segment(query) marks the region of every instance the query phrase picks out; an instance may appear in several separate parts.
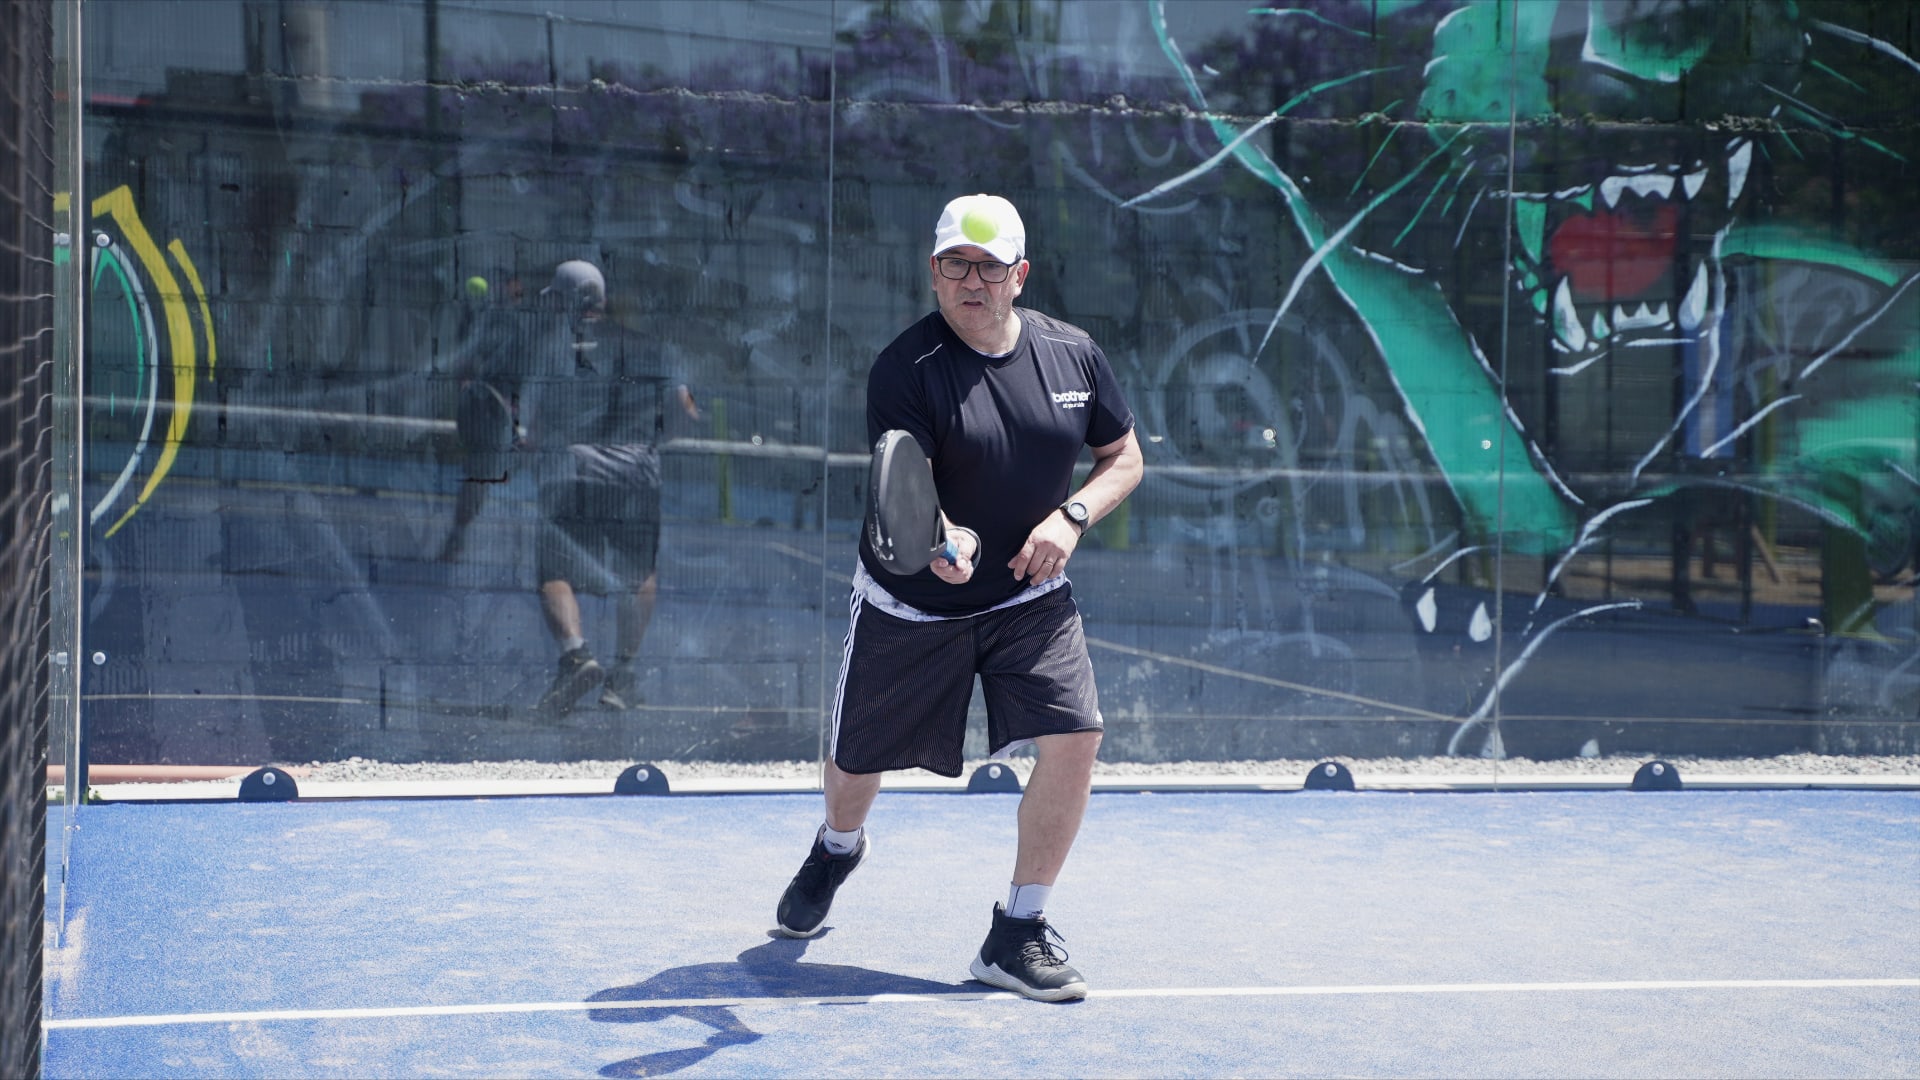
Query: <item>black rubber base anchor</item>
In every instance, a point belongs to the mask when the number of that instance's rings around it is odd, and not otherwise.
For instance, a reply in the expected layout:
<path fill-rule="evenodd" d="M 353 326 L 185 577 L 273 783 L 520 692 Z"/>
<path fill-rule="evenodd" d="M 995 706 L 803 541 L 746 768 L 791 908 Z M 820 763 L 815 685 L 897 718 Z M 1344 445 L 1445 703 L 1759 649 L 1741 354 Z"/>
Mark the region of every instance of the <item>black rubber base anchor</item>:
<path fill-rule="evenodd" d="M 667 777 L 658 767 L 650 763 L 640 763 L 628 767 L 622 771 L 616 781 L 614 793 L 621 795 L 667 795 L 671 793 Z"/>
<path fill-rule="evenodd" d="M 1314 766 L 1308 774 L 1304 782 L 1304 789 L 1311 790 L 1344 791 L 1350 792 L 1355 790 L 1355 783 L 1349 768 L 1337 762 L 1325 761 Z"/>
<path fill-rule="evenodd" d="M 968 780 L 967 793 L 1020 793 L 1022 789 L 1019 779 L 1011 767 L 1003 764 L 990 762 L 977 768 Z"/>
<path fill-rule="evenodd" d="M 1683 786 L 1679 771 L 1671 763 L 1655 760 L 1641 765 L 1633 777 L 1631 787 L 1633 791 L 1680 791 Z"/>
<path fill-rule="evenodd" d="M 242 779 L 237 799 L 244 802 L 292 801 L 298 797 L 297 785 L 291 775 L 276 767 L 268 766 L 257 769 Z"/>

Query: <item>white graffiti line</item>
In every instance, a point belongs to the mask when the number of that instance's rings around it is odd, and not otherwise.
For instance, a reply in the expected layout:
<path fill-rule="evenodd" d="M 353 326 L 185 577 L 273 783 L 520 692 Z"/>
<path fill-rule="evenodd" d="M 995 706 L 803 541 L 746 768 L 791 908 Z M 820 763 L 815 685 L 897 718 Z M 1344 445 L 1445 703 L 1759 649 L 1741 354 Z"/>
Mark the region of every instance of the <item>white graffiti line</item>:
<path fill-rule="evenodd" d="M 1616 504 L 1597 514 L 1584 525 L 1578 538 L 1556 562 L 1547 577 L 1546 586 L 1536 597 L 1529 614 L 1536 615 L 1548 597 L 1551 589 L 1564 570 L 1577 555 L 1595 542 L 1599 528 L 1612 517 L 1651 504 L 1654 499 L 1637 499 Z M 1526 630 L 1531 631 L 1531 623 Z"/>
<path fill-rule="evenodd" d="M 1603 359 L 1609 358 L 1609 353 L 1601 352 L 1572 365 L 1549 368 L 1549 374 L 1557 376 L 1569 376 L 1577 374 Z"/>
<path fill-rule="evenodd" d="M 1251 125 L 1221 149 L 1193 168 L 1119 204 L 1121 208 L 1130 208 L 1180 187 L 1208 173 L 1218 166 L 1223 160 L 1232 155 L 1251 137 L 1279 118 L 1280 114 L 1276 111 Z"/>
<path fill-rule="evenodd" d="M 1467 131 L 1462 127 L 1444 140 L 1438 147 L 1397 182 L 1383 191 L 1358 211 L 1338 230 L 1317 247 L 1296 273 L 1288 289 L 1255 350 L 1255 356 L 1262 352 L 1309 277 L 1318 271 L 1327 258 L 1342 245 L 1367 217 L 1426 170 L 1428 166 L 1445 155 L 1453 142 Z"/>
<path fill-rule="evenodd" d="M 1836 132 L 1845 133 L 1849 130 L 1843 122 L 1792 94 L 1763 81 L 1759 86 L 1792 105 L 1807 117 L 1818 124 Z"/>
<path fill-rule="evenodd" d="M 1510 426 L 1510 430 L 1520 438 L 1530 460 L 1541 477 L 1568 502 L 1576 506 L 1586 506 L 1586 502 L 1561 478 L 1551 462 L 1527 434 L 1526 428 L 1510 400 L 1503 395 L 1499 398 L 1501 409 Z M 1460 327 L 1458 313 L 1449 308 L 1447 312 L 1485 376 L 1496 386 L 1505 385 L 1506 379 L 1503 374 L 1496 372 L 1475 338 Z"/>
<path fill-rule="evenodd" d="M 1514 677 L 1518 675 L 1540 646 L 1559 629 L 1569 622 L 1612 610 L 1642 608 L 1642 602 L 1635 600 L 1594 606 L 1570 614 L 1544 627 L 1503 671 L 1483 702 L 1462 724 L 1461 731 L 1486 720 L 1494 703 Z"/>
<path fill-rule="evenodd" d="M 1920 72 L 1920 63 L 1891 43 L 1867 35 L 1858 31 L 1821 20 L 1809 20 L 1810 25 L 1822 31 L 1856 43 L 1863 44 L 1905 64 L 1915 70 Z"/>
<path fill-rule="evenodd" d="M 1920 280 L 1920 272 L 1906 276 L 1880 306 L 1851 330 L 1842 340 L 1811 361 L 1798 377 L 1803 380 L 1810 376 L 1830 359 L 1848 346 L 1862 333 L 1888 312 L 1906 290 Z"/>
<path fill-rule="evenodd" d="M 1396 260 L 1382 254 L 1364 249 L 1356 248 L 1355 251 L 1362 257 L 1385 265 L 1411 276 L 1425 276 L 1425 271 L 1417 267 Z"/>
<path fill-rule="evenodd" d="M 1312 88 L 1295 96 L 1240 132 L 1230 141 L 1195 167 L 1121 204 L 1122 208 L 1128 208 L 1185 184 L 1211 171 L 1224 159 L 1234 154 L 1254 135 L 1315 95 L 1356 80 L 1394 71 L 1397 67 L 1364 70 Z M 1178 58 L 1195 99 L 1204 105 L 1204 98 L 1183 58 Z M 1208 113 L 1201 118 L 1211 124 L 1229 124 L 1232 118 Z M 1174 48 L 1170 33 L 1165 36 L 1166 47 Z M 1158 16 L 1164 20 L 1163 9 Z"/>
<path fill-rule="evenodd" d="M 1303 16 L 1332 28 L 1370 40 L 1375 36 L 1368 31 L 1348 26 L 1325 17 L 1315 12 L 1301 8 L 1283 8 L 1258 7 L 1247 10 L 1250 15 L 1279 17 L 1292 16 Z"/>
<path fill-rule="evenodd" d="M 1078 162 L 1070 147 L 1057 141 L 1053 146 L 1054 156 L 1066 172 L 1090 191 L 1122 208 L 1132 207 L 1132 202 L 1124 202 L 1103 183 L 1084 169 Z M 1138 213 L 1174 216 L 1192 213 L 1199 204 L 1198 200 L 1190 199 L 1185 202 L 1174 206 L 1160 207 L 1133 207 Z"/>
<path fill-rule="evenodd" d="M 1487 193 L 1487 189 L 1483 186 L 1477 191 L 1464 216 L 1453 245 L 1457 249 L 1463 241 L 1464 234 L 1471 222 L 1474 214 L 1483 198 Z"/>
<path fill-rule="evenodd" d="M 103 256 L 112 260 L 131 291 L 144 331 L 149 371 L 149 382 L 145 414 L 140 433 L 125 465 L 111 487 L 88 513 L 89 524 L 97 524 L 116 502 L 132 479 L 151 440 L 154 419 L 158 404 L 158 378 L 160 358 L 154 321 L 144 288 L 137 273 L 131 271 L 123 250 L 117 242 L 110 242 L 105 249 L 96 249 L 93 262 L 96 267 Z"/>
<path fill-rule="evenodd" d="M 1141 137 L 1135 126 L 1129 123 L 1125 130 L 1130 147 L 1142 164 L 1156 167 L 1165 165 L 1171 161 L 1179 146 L 1179 138 L 1170 138 L 1165 152 L 1155 153 L 1147 149 L 1140 141 Z"/>
<path fill-rule="evenodd" d="M 1702 451 L 1702 456 L 1711 456 L 1716 452 L 1739 438 L 1777 409 L 1801 399 L 1803 395 L 1791 394 L 1777 400 L 1764 407 L 1726 436 Z"/>
<path fill-rule="evenodd" d="M 1442 215 L 1448 209 L 1464 187 L 1469 175 L 1482 163 L 1477 160 L 1466 160 L 1465 165 L 1456 176 L 1453 186 L 1453 191 L 1449 194 L 1447 205 L 1443 206 Z M 1464 234 L 1464 230 L 1456 234 L 1454 246 L 1457 249 Z M 1468 150 L 1463 154 L 1463 158 L 1470 158 L 1472 151 Z M 1484 185 L 1476 195 L 1476 200 L 1485 190 Z"/>
<path fill-rule="evenodd" d="M 1714 235 L 1708 262 L 1711 266 L 1711 311 L 1694 334 L 1704 359 L 1696 390 L 1680 410 L 1667 430 L 1635 465 L 1630 476 L 1630 483 L 1637 483 L 1643 472 L 1683 427 L 1713 386 L 1719 367 L 1719 330 L 1725 313 L 1725 281 L 1722 260 L 1723 241 L 1733 227 L 1730 223 Z"/>
<path fill-rule="evenodd" d="M 1480 551 L 1488 550 L 1488 545 L 1473 545 L 1454 552 L 1420 580 L 1422 585 L 1428 584 L 1450 565 L 1464 556 Z"/>
<path fill-rule="evenodd" d="M 1458 530 L 1449 532 L 1426 550 L 1402 562 L 1390 565 L 1389 569 L 1396 573 L 1404 572 L 1409 569 L 1415 564 L 1435 555 L 1448 545 L 1456 542 L 1459 537 Z"/>

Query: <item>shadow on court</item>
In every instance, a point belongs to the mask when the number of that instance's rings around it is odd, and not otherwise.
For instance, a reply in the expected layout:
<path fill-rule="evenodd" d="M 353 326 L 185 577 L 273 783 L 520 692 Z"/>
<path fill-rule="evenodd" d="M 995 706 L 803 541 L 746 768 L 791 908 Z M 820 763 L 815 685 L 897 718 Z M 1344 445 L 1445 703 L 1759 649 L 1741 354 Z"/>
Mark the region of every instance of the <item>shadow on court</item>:
<path fill-rule="evenodd" d="M 742 1022 L 733 1006 L 688 1004 L 685 999 L 709 997 L 721 1000 L 840 997 L 867 997 L 886 994 L 932 995 L 982 992 L 989 989 L 977 983 L 950 984 L 850 965 L 800 962 L 810 945 L 832 933 L 830 926 L 812 939 L 792 939 L 768 930 L 769 941 L 741 952 L 735 962 L 697 964 L 668 969 L 635 984 L 603 990 L 587 1000 L 596 1003 L 622 1003 L 622 1007 L 593 1009 L 588 1016 L 596 1022 L 637 1025 L 681 1016 L 714 1029 L 701 1045 L 644 1054 L 604 1066 L 598 1074 L 611 1078 L 655 1077 L 670 1074 L 700 1063 L 724 1048 L 755 1042 L 763 1036 Z M 655 1000 L 674 1002 L 654 1009 L 636 1005 Z"/>

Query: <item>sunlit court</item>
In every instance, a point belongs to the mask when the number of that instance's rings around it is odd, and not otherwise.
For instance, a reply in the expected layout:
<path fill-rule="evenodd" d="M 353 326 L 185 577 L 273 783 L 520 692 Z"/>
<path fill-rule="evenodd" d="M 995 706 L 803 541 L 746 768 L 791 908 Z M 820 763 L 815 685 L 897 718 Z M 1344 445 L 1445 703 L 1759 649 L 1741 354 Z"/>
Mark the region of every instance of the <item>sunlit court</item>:
<path fill-rule="evenodd" d="M 1920 204 L 1920 21 L 1902 0 L 25 0 L 0 15 L 0 1076 L 1920 1077 Z"/>
<path fill-rule="evenodd" d="M 1920 945 L 1913 932 L 1920 797 L 1910 791 L 1640 791 L 1099 792 L 1053 912 L 1092 988 L 1083 1002 L 1043 1005 L 969 980 L 966 969 L 1012 843 L 1012 794 L 884 793 L 872 822 L 873 856 L 847 884 L 823 934 L 800 940 L 771 934 L 773 904 L 819 800 L 798 794 L 627 796 L 110 805 L 90 809 L 74 853 L 85 869 L 68 898 L 67 947 L 50 951 L 47 1076 L 741 1076 L 1910 1075 L 1920 1064 Z"/>

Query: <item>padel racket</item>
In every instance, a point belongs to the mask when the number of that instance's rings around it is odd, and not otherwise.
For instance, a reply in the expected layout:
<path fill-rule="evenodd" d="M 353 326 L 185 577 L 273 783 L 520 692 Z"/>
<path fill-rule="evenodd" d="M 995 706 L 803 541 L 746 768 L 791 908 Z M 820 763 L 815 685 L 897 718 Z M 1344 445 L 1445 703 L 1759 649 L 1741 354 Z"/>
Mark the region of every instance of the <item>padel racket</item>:
<path fill-rule="evenodd" d="M 957 548 L 946 539 L 931 466 L 915 439 L 906 431 L 896 429 L 885 432 L 875 444 L 870 465 L 867 518 L 868 540 L 880 566 L 897 575 L 912 575 L 926 568 L 936 556 L 957 562 Z"/>
<path fill-rule="evenodd" d="M 500 390 L 485 380 L 474 379 L 462 384 L 456 415 L 456 430 L 463 446 L 472 450 L 504 450 L 525 432 L 516 422 L 514 406 Z"/>

